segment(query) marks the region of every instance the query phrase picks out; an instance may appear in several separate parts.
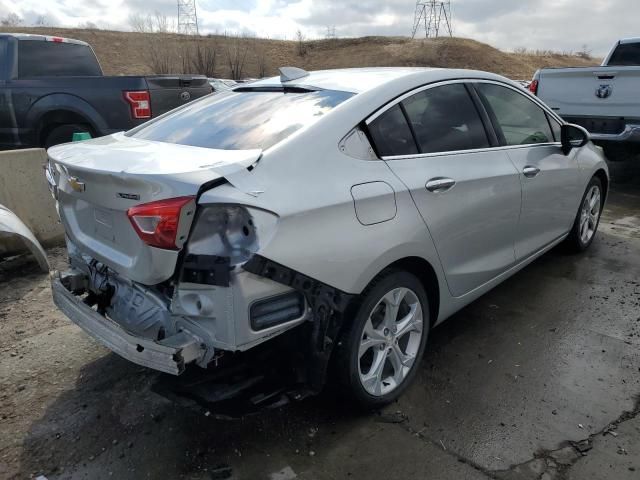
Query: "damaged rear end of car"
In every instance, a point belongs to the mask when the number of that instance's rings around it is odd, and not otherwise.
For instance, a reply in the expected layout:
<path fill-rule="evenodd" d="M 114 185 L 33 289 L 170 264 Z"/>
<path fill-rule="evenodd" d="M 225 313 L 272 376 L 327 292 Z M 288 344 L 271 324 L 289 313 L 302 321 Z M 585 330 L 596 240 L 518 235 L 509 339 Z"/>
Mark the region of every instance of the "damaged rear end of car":
<path fill-rule="evenodd" d="M 109 349 L 134 363 L 178 376 L 192 363 L 204 368 L 217 363 L 224 354 L 246 351 L 321 314 L 329 320 L 336 304 L 347 305 L 339 292 L 261 257 L 260 252 L 278 229 L 279 215 L 253 201 L 261 192 L 251 190 L 251 173 L 262 157 L 264 149 L 286 137 L 293 130 L 286 126 L 253 149 L 246 144 L 205 144 L 194 133 L 194 119 L 183 119 L 184 130 L 170 129 L 163 133 L 163 122 L 122 134 L 50 148 L 47 174 L 66 236 L 70 268 L 52 275 L 53 294 L 56 305 L 75 323 Z M 191 114 L 207 102 L 200 102 L 169 115 Z M 223 138 L 233 138 L 225 124 Z M 255 139 L 255 129 L 242 134 Z M 242 195 L 224 196 L 230 189 Z M 256 129 L 265 122 L 257 115 Z M 226 98 L 221 95 L 214 101 L 224 104 Z"/>

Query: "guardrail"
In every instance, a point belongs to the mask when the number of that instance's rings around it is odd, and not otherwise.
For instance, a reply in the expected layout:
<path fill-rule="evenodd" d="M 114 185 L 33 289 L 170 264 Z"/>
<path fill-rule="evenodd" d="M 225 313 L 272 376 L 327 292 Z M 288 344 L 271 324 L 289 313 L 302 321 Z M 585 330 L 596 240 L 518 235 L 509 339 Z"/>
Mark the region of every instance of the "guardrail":
<path fill-rule="evenodd" d="M 64 241 L 64 231 L 59 221 L 54 202 L 48 188 L 43 169 L 47 158 L 45 149 L 26 149 L 24 150 L 13 150 L 0 152 L 0 203 L 10 209 L 29 227 L 41 244 L 48 246 L 59 244 Z M 0 237 L 0 256 L 25 251 L 24 246 L 20 240 L 9 237 Z"/>

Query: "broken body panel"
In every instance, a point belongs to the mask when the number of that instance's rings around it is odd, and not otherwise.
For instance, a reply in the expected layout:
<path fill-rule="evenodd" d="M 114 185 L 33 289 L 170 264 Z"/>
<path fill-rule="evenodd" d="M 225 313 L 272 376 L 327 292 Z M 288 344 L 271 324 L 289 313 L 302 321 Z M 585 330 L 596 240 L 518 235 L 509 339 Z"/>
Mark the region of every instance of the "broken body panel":
<path fill-rule="evenodd" d="M 14 236 L 21 239 L 37 261 L 43 272 L 49 272 L 49 266 L 46 254 L 38 241 L 28 227 L 10 210 L 4 206 L 0 204 L 0 235 L 7 236 Z"/>

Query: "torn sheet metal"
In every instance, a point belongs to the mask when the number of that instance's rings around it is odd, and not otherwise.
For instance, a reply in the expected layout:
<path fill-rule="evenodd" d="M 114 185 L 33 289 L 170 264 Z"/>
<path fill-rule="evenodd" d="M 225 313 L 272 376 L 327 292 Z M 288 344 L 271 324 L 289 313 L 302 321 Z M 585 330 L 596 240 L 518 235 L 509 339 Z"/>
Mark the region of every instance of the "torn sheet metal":
<path fill-rule="evenodd" d="M 45 251 L 28 227 L 10 210 L 6 207 L 0 204 L 0 235 L 15 236 L 19 236 L 37 260 L 39 265 L 44 272 L 49 272 L 49 266 Z"/>

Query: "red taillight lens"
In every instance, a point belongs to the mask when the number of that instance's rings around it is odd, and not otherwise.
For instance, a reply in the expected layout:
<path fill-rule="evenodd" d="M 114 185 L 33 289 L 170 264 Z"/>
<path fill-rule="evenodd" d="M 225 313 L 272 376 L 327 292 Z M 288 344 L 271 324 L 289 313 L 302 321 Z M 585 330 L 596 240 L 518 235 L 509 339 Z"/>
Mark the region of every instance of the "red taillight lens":
<path fill-rule="evenodd" d="M 150 96 L 149 91 L 127 91 L 123 92 L 125 100 L 129 103 L 131 110 L 132 117 L 135 119 L 146 119 L 151 118 Z"/>
<path fill-rule="evenodd" d="M 529 86 L 529 87 L 530 92 L 537 96 L 538 91 L 539 81 L 537 80 L 533 80 Z"/>
<path fill-rule="evenodd" d="M 179 249 L 185 238 L 177 238 L 183 209 L 189 205 L 190 210 L 185 213 L 192 216 L 194 205 L 194 197 L 189 196 L 157 201 L 132 207 L 127 210 L 127 215 L 140 238 L 148 245 L 155 247 L 166 249 L 175 250 Z"/>

